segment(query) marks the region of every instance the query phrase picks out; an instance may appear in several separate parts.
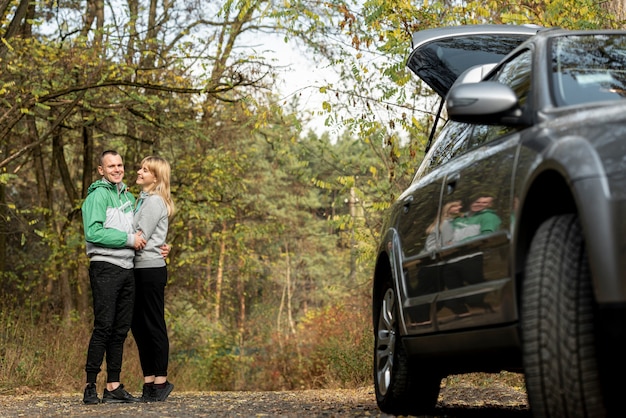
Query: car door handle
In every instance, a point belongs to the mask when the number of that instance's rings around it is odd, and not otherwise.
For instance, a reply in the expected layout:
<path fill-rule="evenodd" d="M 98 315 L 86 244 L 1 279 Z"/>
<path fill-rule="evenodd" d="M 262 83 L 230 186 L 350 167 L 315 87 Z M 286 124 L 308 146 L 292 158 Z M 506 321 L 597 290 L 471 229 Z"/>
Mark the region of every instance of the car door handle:
<path fill-rule="evenodd" d="M 409 210 L 410 206 L 414 199 L 413 195 L 409 195 L 408 197 L 404 199 L 403 204 L 403 211 L 405 214 L 409 212 Z"/>
<path fill-rule="evenodd" d="M 448 195 L 453 193 L 456 187 L 457 182 L 460 178 L 460 174 L 458 172 L 447 177 L 446 182 L 446 191 Z"/>

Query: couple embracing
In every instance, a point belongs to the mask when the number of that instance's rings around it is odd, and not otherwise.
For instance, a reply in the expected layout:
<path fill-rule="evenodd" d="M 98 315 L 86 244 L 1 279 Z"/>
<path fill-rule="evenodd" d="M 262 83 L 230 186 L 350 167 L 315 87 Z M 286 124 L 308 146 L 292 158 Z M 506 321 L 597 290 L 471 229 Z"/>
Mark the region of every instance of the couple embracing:
<path fill-rule="evenodd" d="M 83 400 L 85 404 L 165 401 L 174 387 L 167 379 L 169 343 L 164 315 L 164 292 L 167 281 L 167 270 L 165 258 L 170 252 L 166 242 L 169 221 L 175 210 L 170 193 L 170 165 L 165 159 L 153 156 L 144 158 L 137 174 L 137 183 L 142 190 L 137 200 L 123 183 L 124 165 L 121 155 L 115 151 L 109 150 L 101 153 L 97 172 L 103 177 L 90 185 L 82 210 L 87 255 L 90 259 L 89 274 L 93 300 L 94 324 L 88 348 L 85 370 L 87 377 Z M 127 392 L 120 380 L 124 342 L 131 327 L 138 349 L 144 380 L 142 397 L 138 399 Z M 101 401 L 96 388 L 96 381 L 105 357 L 107 365 L 107 381 Z"/>

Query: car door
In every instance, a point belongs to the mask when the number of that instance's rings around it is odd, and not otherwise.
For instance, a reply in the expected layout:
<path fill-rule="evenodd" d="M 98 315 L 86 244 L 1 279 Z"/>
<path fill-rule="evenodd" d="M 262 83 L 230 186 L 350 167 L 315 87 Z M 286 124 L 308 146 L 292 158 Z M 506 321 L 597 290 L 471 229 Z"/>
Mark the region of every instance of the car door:
<path fill-rule="evenodd" d="M 444 237 L 440 228 L 441 220 L 441 199 L 443 182 L 449 166 L 453 164 L 455 158 L 463 153 L 466 146 L 470 125 L 452 122 L 443 129 L 445 133 L 425 158 L 411 186 L 399 199 L 402 206 L 398 219 L 397 230 L 402 250 L 402 271 L 401 288 L 405 325 L 408 333 L 421 333 L 430 332 L 436 329 L 434 318 L 436 312 L 437 296 L 442 291 L 441 272 L 442 265 L 439 253 Z"/>
<path fill-rule="evenodd" d="M 457 200 L 463 202 L 463 214 L 453 220 L 453 239 L 439 252 L 444 264 L 441 270 L 443 288 L 438 298 L 437 319 L 440 329 L 446 330 L 475 325 L 481 326 L 515 320 L 514 304 L 506 303 L 507 309 L 503 309 L 504 300 L 514 300 L 514 289 L 510 266 L 511 222 L 514 215 L 513 174 L 520 137 L 516 127 L 474 125 L 466 154 L 460 157 L 453 170 L 447 170 L 442 200 Z M 490 79 L 507 84 L 515 90 L 522 112 L 531 87 L 531 51 L 524 51 L 508 62 L 501 65 Z"/>

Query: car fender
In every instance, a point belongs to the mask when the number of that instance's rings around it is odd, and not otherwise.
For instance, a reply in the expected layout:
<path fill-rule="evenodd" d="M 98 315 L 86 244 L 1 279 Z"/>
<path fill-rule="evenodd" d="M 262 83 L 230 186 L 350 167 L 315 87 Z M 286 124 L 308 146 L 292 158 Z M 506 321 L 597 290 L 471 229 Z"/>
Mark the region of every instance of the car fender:
<path fill-rule="evenodd" d="M 591 270 L 595 298 L 599 304 L 626 301 L 626 281 L 618 279 L 626 275 L 621 258 L 620 249 L 624 240 L 624 228 L 614 228 L 620 221 L 618 214 L 623 212 L 624 202 L 612 200 L 609 185 L 601 159 L 593 145 L 585 138 L 572 135 L 554 141 L 543 154 L 542 160 L 535 169 L 532 177 L 537 179 L 543 171 L 556 170 L 562 175 L 574 200 L 582 228 Z"/>
<path fill-rule="evenodd" d="M 381 241 L 381 245 L 379 254 L 379 258 L 384 257 L 383 253 L 387 255 L 391 269 L 391 278 L 397 297 L 397 302 L 399 307 L 398 318 L 400 322 L 399 328 L 402 335 L 406 335 L 407 331 L 405 318 L 404 314 L 403 303 L 406 298 L 406 292 L 402 285 L 404 282 L 404 273 L 402 267 L 402 251 L 399 236 L 395 228 L 389 228 Z M 380 285 L 378 277 L 375 285 L 377 289 Z"/>
<path fill-rule="evenodd" d="M 545 154 L 544 160 L 557 162 L 567 173 L 569 181 L 574 182 L 582 179 L 595 178 L 606 178 L 602 162 L 592 144 L 585 138 L 577 136 L 567 136 L 554 141 Z"/>

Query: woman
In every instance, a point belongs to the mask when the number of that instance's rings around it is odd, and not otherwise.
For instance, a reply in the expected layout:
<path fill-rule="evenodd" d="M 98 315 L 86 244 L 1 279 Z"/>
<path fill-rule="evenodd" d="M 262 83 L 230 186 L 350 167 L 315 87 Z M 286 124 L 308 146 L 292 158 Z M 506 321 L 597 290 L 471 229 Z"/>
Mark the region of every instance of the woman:
<path fill-rule="evenodd" d="M 435 249 L 437 236 L 437 226 L 439 226 L 439 234 L 440 244 L 445 246 L 452 244 L 454 236 L 454 230 L 453 221 L 457 218 L 461 216 L 462 203 L 460 200 L 456 200 L 446 203 L 442 208 L 440 216 L 436 219 L 427 227 L 426 232 L 427 235 L 425 249 L 427 251 L 431 251 Z"/>
<path fill-rule="evenodd" d="M 164 401 L 175 387 L 167 379 L 169 352 L 169 342 L 164 315 L 164 292 L 167 281 L 167 267 L 160 248 L 165 242 L 168 229 L 168 221 L 173 216 L 175 209 L 170 193 L 170 165 L 164 158 L 149 156 L 142 160 L 136 182 L 142 189 L 135 208 L 134 221 L 135 230 L 141 233 L 147 242 L 144 248 L 136 253 L 134 259 L 134 272 L 136 291 L 132 326 L 132 330 L 138 349 L 144 380 L 142 399 L 145 402 Z"/>

